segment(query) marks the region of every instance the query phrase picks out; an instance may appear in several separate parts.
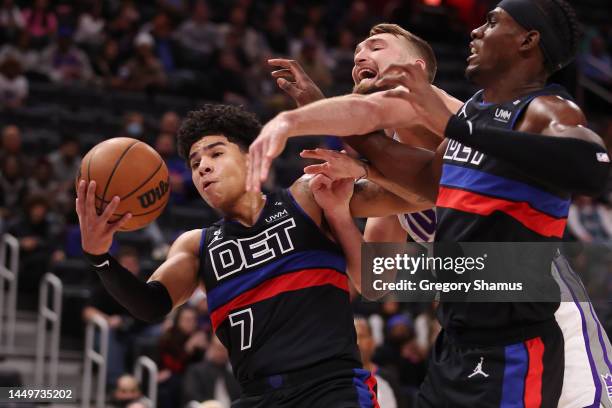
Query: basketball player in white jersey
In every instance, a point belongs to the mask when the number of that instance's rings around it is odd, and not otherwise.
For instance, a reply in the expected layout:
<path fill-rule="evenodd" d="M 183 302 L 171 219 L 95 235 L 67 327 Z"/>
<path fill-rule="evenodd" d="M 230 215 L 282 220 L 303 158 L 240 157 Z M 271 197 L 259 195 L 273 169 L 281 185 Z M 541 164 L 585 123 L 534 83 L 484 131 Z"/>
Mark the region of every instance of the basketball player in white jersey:
<path fill-rule="evenodd" d="M 352 74 L 354 83 L 353 93 L 368 94 L 381 90 L 374 85 L 380 75 L 390 64 L 416 63 L 422 65 L 427 72 L 429 81 L 433 82 L 437 67 L 435 55 L 428 43 L 397 25 L 393 24 L 378 24 L 371 29 L 369 37 L 356 46 L 354 59 L 355 63 Z M 414 242 L 432 242 L 435 231 L 435 213 L 431 208 L 420 212 L 394 215 L 380 218 L 370 218 L 367 222 L 364 237 L 367 242 L 406 242 L 408 234 Z M 411 201 L 418 200 L 414 195 L 387 180 L 366 164 L 341 153 L 318 149 L 301 153 L 303 158 L 326 160 L 326 163 L 307 167 L 304 172 L 313 174 L 322 173 L 333 179 L 348 177 L 357 179 L 365 177 L 398 195 L 403 196 Z M 277 85 L 293 98 L 299 107 L 325 97 L 295 61 L 272 59 L 270 65 L 282 68 L 271 74 L 277 78 Z M 443 139 L 421 126 L 415 126 L 410 128 L 394 129 L 386 129 L 385 134 L 403 143 L 429 150 L 434 152 Z M 438 89 L 440 95 L 451 111 L 456 112 L 463 103 Z"/>

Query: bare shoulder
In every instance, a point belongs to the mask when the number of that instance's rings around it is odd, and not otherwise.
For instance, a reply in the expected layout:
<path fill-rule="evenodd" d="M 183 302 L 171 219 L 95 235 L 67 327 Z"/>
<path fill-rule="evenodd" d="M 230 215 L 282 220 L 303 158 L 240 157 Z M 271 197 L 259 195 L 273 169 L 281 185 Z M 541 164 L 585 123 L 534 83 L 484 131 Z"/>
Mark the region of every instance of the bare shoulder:
<path fill-rule="evenodd" d="M 452 96 L 442 89 L 432 85 L 435 93 L 441 98 L 448 109 L 453 113 L 457 113 L 462 106 L 463 106 L 464 102 Z"/>
<path fill-rule="evenodd" d="M 313 176 L 305 174 L 294 182 L 289 189 L 290 192 L 296 202 L 301 208 L 317 225 L 321 226 L 322 210 L 318 205 L 310 188 L 309 183 Z"/>
<path fill-rule="evenodd" d="M 168 256 L 169 257 L 178 253 L 187 253 L 192 254 L 196 256 L 199 255 L 199 249 L 202 232 L 202 229 L 195 229 L 186 232 L 182 234 L 175 240 L 170 249 Z"/>
<path fill-rule="evenodd" d="M 547 95 L 535 98 L 530 104 L 526 111 L 525 115 L 519 126 L 519 130 L 540 133 L 554 122 L 566 126 L 583 126 L 587 123 L 583 112 L 574 102 L 556 95 Z"/>

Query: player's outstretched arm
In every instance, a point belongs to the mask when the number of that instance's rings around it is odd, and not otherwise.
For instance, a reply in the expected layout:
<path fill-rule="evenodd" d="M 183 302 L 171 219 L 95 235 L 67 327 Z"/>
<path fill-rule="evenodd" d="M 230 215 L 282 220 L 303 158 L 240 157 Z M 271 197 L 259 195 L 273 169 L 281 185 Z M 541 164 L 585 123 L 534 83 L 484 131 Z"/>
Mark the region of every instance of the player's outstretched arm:
<path fill-rule="evenodd" d="M 169 254 L 168 259 L 154 274 L 148 283 L 143 282 L 122 266 L 108 253 L 115 232 L 130 218 L 129 213 L 116 223 L 109 224 L 108 221 L 119 204 L 119 198 L 115 197 L 100 216 L 95 209 L 95 182 L 93 181 L 87 186 L 85 181 L 80 181 L 77 190 L 76 210 L 79 220 L 83 250 L 86 257 L 95 269 L 108 292 L 136 318 L 146 321 L 157 321 L 170 312 L 173 306 L 185 301 L 187 292 L 191 293 L 197 285 L 198 252 L 198 243 L 193 232 L 183 234 L 174 244 Z M 168 277 L 172 269 L 172 280 Z"/>
<path fill-rule="evenodd" d="M 586 120 L 580 108 L 571 102 L 556 96 L 542 96 L 534 99 L 515 130 L 492 127 L 485 124 L 474 124 L 468 120 L 460 119 L 445 107 L 428 86 L 422 85 L 422 70 L 413 64 L 404 66 L 391 66 L 377 83 L 380 87 L 390 83 L 395 84 L 399 82 L 410 91 L 397 88 L 384 93 L 388 97 L 409 102 L 420 117 L 426 118 L 424 124 L 433 132 L 455 140 L 479 151 L 496 157 L 514 165 L 528 175 L 555 189 L 573 194 L 599 195 L 605 187 L 610 167 L 610 160 L 603 142 L 599 136 L 585 127 Z"/>
<path fill-rule="evenodd" d="M 355 224 L 350 211 L 350 202 L 353 191 L 353 179 L 347 178 L 334 181 L 322 174 L 318 174 L 311 178 L 309 182 L 309 187 L 317 204 L 322 210 L 326 221 L 334 237 L 342 247 L 347 263 L 347 273 L 353 284 L 359 293 L 361 293 L 361 245 L 363 241 L 361 233 Z"/>
<path fill-rule="evenodd" d="M 383 176 L 375 167 L 371 165 L 351 157 L 343 152 L 317 148 L 312 150 L 305 150 L 301 152 L 300 156 L 304 158 L 323 160 L 324 163 L 311 165 L 304 168 L 304 174 L 323 174 L 334 180 L 343 178 L 366 179 L 372 182 L 393 194 L 390 198 L 399 197 L 415 207 L 410 211 L 417 211 L 424 206 L 430 207 L 434 205 L 433 201 L 414 193 L 413 189 L 406 187 Z"/>
<path fill-rule="evenodd" d="M 276 79 L 277 85 L 296 102 L 297 106 L 300 107 L 325 98 L 325 97 L 320 89 L 305 72 L 298 62 L 294 60 L 277 58 L 268 60 L 268 64 L 273 67 L 279 68 L 271 73 L 272 77 Z"/>

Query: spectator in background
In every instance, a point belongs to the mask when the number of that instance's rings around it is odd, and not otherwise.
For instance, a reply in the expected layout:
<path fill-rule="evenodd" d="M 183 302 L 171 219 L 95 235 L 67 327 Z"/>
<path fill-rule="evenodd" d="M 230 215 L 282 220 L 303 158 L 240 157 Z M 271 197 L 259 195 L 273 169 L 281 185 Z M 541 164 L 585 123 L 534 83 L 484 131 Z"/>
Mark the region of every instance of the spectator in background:
<path fill-rule="evenodd" d="M 169 133 L 160 133 L 155 142 L 155 149 L 166 163 L 169 172 L 170 192 L 170 204 L 177 205 L 185 204 L 188 200 L 188 192 L 190 191 L 191 179 L 191 170 L 186 166 L 185 161 L 178 156 L 176 148 L 176 137 Z"/>
<path fill-rule="evenodd" d="M 308 39 L 302 43 L 302 48 L 298 60 L 299 64 L 301 65 L 308 76 L 319 86 L 325 88 L 329 87 L 332 83 L 332 78 L 331 73 L 322 56 L 318 47 L 318 43 Z"/>
<path fill-rule="evenodd" d="M 425 378 L 426 368 L 425 356 L 422 355 L 414 334 L 413 321 L 408 315 L 401 313 L 395 315 L 388 319 L 386 326 L 386 333 L 384 343 L 376 350 L 373 361 L 382 367 L 395 370 L 398 374 L 399 380 L 404 390 L 402 391 L 409 399 L 414 397 L 418 391 L 419 386 Z"/>
<path fill-rule="evenodd" d="M 181 24 L 174 34 L 175 38 L 180 45 L 189 52 L 196 54 L 192 57 L 186 57 L 189 61 L 197 59 L 203 59 L 208 62 L 215 49 L 216 45 L 220 42 L 219 35 L 219 27 L 214 23 L 210 22 L 209 9 L 207 3 L 202 0 L 197 0 L 193 5 L 190 18 Z M 200 62 L 201 66 L 205 66 L 207 62 Z"/>
<path fill-rule="evenodd" d="M 120 54 L 123 58 L 131 55 L 134 40 L 138 31 L 138 23 L 140 19 L 140 13 L 133 0 L 127 0 L 122 2 L 118 13 L 110 22 L 107 26 L 108 27 L 107 32 L 110 37 L 116 40 L 119 46 Z"/>
<path fill-rule="evenodd" d="M 174 111 L 166 111 L 162 116 L 159 127 L 160 133 L 168 133 L 175 137 L 176 137 L 178 130 L 180 126 L 181 120 L 180 116 Z"/>
<path fill-rule="evenodd" d="M 36 293 L 41 278 L 48 270 L 51 261 L 57 262 L 63 259 L 64 255 L 61 249 L 61 240 L 62 226 L 56 216 L 51 212 L 48 200 L 43 196 L 31 196 L 25 202 L 25 208 L 17 221 L 8 228 L 9 232 L 18 239 L 20 245 L 19 290 L 25 292 Z M 22 200 L 19 205 L 24 205 Z"/>
<path fill-rule="evenodd" d="M 14 0 L 2 0 L 2 4 L 0 6 L 0 43 L 4 43 L 12 41 L 17 38 L 19 33 L 25 26 L 25 22 L 23 16 L 19 7 L 15 4 Z"/>
<path fill-rule="evenodd" d="M 372 334 L 371 328 L 367 320 L 363 318 L 355 318 L 354 322 L 357 336 L 357 343 L 359 348 L 364 369 L 368 370 L 371 374 L 375 376 L 377 383 L 377 398 L 381 407 L 390 408 L 404 407 L 400 400 L 401 395 L 399 389 L 397 378 L 394 373 L 378 366 L 372 362 L 372 357 L 376 346 Z"/>
<path fill-rule="evenodd" d="M 122 87 L 126 89 L 138 91 L 159 89 L 165 87 L 166 83 L 166 74 L 160 61 L 154 54 L 153 50 L 154 44 L 153 38 L 149 33 L 141 32 L 134 41 L 135 51 L 135 56 L 131 58 L 121 70 Z"/>
<path fill-rule="evenodd" d="M 351 5 L 349 10 L 346 16 L 340 25 L 343 28 L 350 30 L 356 38 L 367 38 L 370 29 L 375 23 L 368 9 L 368 6 L 366 2 L 362 0 L 354 0 Z"/>
<path fill-rule="evenodd" d="M 207 346 L 207 339 L 204 333 L 197 329 L 197 313 L 191 306 L 182 306 L 176 313 L 174 317 L 172 327 L 160 337 L 159 347 L 160 363 L 158 402 L 161 408 L 173 408 L 179 406 L 181 398 L 181 388 L 182 378 L 187 366 L 202 359 L 203 353 Z"/>
<path fill-rule="evenodd" d="M 155 54 L 160 62 L 165 73 L 169 74 L 175 71 L 176 67 L 175 48 L 172 37 L 173 33 L 173 24 L 171 19 L 167 13 L 160 12 L 152 20 L 149 34 L 153 36 L 153 46 Z"/>
<path fill-rule="evenodd" d="M 4 217 L 10 220 L 18 215 L 25 200 L 27 192 L 27 186 L 22 163 L 18 156 L 12 155 L 4 155 L 0 167 L 0 216 Z"/>
<path fill-rule="evenodd" d="M 246 78 L 248 74 L 248 69 L 250 65 L 249 60 L 244 50 L 241 46 L 239 35 L 236 31 L 230 31 L 226 33 L 223 47 L 217 50 L 215 57 L 215 66 L 211 73 L 213 88 L 211 98 L 212 99 L 229 103 L 248 103 L 248 92 Z"/>
<path fill-rule="evenodd" d="M 606 44 L 604 40 L 601 36 L 597 35 L 591 39 L 589 49 L 580 59 L 580 67 L 583 74 L 589 78 L 609 88 L 612 88 L 612 58 L 606 49 Z"/>
<path fill-rule="evenodd" d="M 25 72 L 30 73 L 36 73 L 40 75 L 40 53 L 29 46 L 30 38 L 28 31 L 22 31 L 17 38 L 10 43 L 5 44 L 0 47 L 0 63 L 9 57 L 18 60 Z"/>
<path fill-rule="evenodd" d="M 182 406 L 184 406 L 190 401 L 194 401 L 216 400 L 224 407 L 229 407 L 232 401 L 236 399 L 240 396 L 240 387 L 233 375 L 229 361 L 227 350 L 216 336 L 212 336 L 208 348 L 206 352 L 204 361 L 193 364 L 186 370 L 182 385 Z"/>
<path fill-rule="evenodd" d="M 110 403 L 111 407 L 118 408 L 127 408 L 130 404 L 139 403 L 148 408 L 154 408 L 151 403 L 151 401 L 144 397 L 140 387 L 140 385 L 135 377 L 129 374 L 122 374 L 117 380 L 112 395 Z"/>
<path fill-rule="evenodd" d="M 338 38 L 336 46 L 330 50 L 330 58 L 334 64 L 332 72 L 334 84 L 346 84 L 350 87 L 353 83 L 347 79 L 352 78 L 352 70 L 354 65 L 355 51 L 355 38 L 352 32 L 347 29 L 342 29 L 338 34 Z"/>
<path fill-rule="evenodd" d="M 138 112 L 128 112 L 124 117 L 122 130 L 118 137 L 129 137 L 137 139 L 143 139 L 145 135 L 146 126 L 145 125 L 145 119 L 142 113 Z"/>
<path fill-rule="evenodd" d="M 48 155 L 48 159 L 52 166 L 55 177 L 61 184 L 62 190 L 63 192 L 70 191 L 74 186 L 75 179 L 79 171 L 81 162 L 79 141 L 76 137 L 65 134 L 62 138 L 60 145 L 57 150 L 53 151 Z"/>
<path fill-rule="evenodd" d="M 102 47 L 102 52 L 97 55 L 93 61 L 92 67 L 95 74 L 99 79 L 103 85 L 111 88 L 115 88 L 121 86 L 121 80 L 119 79 L 119 75 L 121 66 L 121 62 L 119 58 L 119 48 L 116 40 L 111 38 L 105 41 Z"/>
<path fill-rule="evenodd" d="M 86 54 L 73 43 L 73 35 L 72 28 L 64 27 L 58 31 L 57 42 L 50 45 L 43 51 L 41 58 L 42 69 L 46 71 L 50 79 L 55 82 L 65 84 L 76 82 L 88 82 L 92 77 L 93 73 L 89 59 Z"/>
<path fill-rule="evenodd" d="M 610 208 L 606 205 L 591 198 L 586 196 L 576 196 L 570 207 L 568 218 L 568 227 L 570 232 L 579 240 L 586 243 L 612 243 L 612 216 Z"/>
<path fill-rule="evenodd" d="M 27 181 L 27 189 L 28 195 L 38 195 L 48 197 L 50 206 L 52 209 L 57 210 L 56 205 L 56 201 L 59 197 L 61 187 L 53 172 L 53 168 L 47 158 L 41 156 L 36 162 L 34 167 L 32 176 Z"/>
<path fill-rule="evenodd" d="M 436 310 L 439 303 L 434 301 L 424 311 L 419 314 L 415 320 L 414 325 L 415 334 L 416 338 L 416 342 L 420 350 L 421 355 L 426 356 L 428 355 L 441 329 L 440 324 L 436 317 Z"/>
<path fill-rule="evenodd" d="M 230 9 L 227 23 L 222 23 L 219 27 L 221 44 L 219 44 L 219 48 L 224 49 L 230 45 L 234 49 L 237 45 L 241 49 L 248 60 L 248 64 L 255 63 L 264 53 L 265 45 L 259 33 L 252 28 L 248 26 L 247 18 L 248 14 L 248 10 L 243 6 L 237 4 Z"/>
<path fill-rule="evenodd" d="M 140 339 L 159 335 L 159 326 L 152 326 L 132 318 L 128 311 L 112 297 L 99 282 L 93 290 L 87 305 L 83 310 L 82 315 L 84 321 L 88 322 L 95 316 L 99 316 L 106 320 L 109 326 L 109 336 L 107 370 L 107 384 L 113 384 L 125 372 L 127 367 L 131 367 L 131 347 L 135 347 Z M 117 256 L 118 262 L 138 278 L 140 274 L 140 257 L 137 251 L 132 248 L 124 247 L 119 252 Z"/>
<path fill-rule="evenodd" d="M 91 50 L 102 45 L 105 39 L 105 35 L 104 31 L 106 22 L 102 14 L 102 0 L 93 0 L 85 6 L 85 11 L 79 15 L 75 37 L 75 42 Z"/>
<path fill-rule="evenodd" d="M 157 2 L 160 9 L 164 12 L 175 21 L 179 21 L 184 19 L 188 15 L 189 11 L 189 2 L 186 0 L 158 0 Z"/>
<path fill-rule="evenodd" d="M 25 28 L 31 38 L 31 43 L 34 48 L 39 49 L 43 48 L 49 44 L 53 35 L 55 35 L 58 25 L 57 19 L 55 13 L 50 9 L 48 0 L 35 0 L 33 7 L 24 10 L 23 15 L 25 23 Z"/>
<path fill-rule="evenodd" d="M 16 109 L 23 106 L 28 95 L 29 89 L 28 81 L 25 76 L 22 75 L 22 66 L 16 58 L 10 56 L 1 62 L 0 63 L 0 108 L 5 109 Z"/>
<path fill-rule="evenodd" d="M 0 163 L 4 162 L 7 156 L 16 156 L 22 166 L 22 170 L 25 177 L 29 177 L 33 164 L 31 160 L 23 151 L 21 130 L 15 125 L 10 124 L 3 127 L 0 142 Z"/>
<path fill-rule="evenodd" d="M 287 56 L 289 52 L 288 32 L 285 23 L 285 6 L 281 3 L 276 3 L 271 8 L 266 17 L 266 21 L 263 28 L 263 35 L 271 52 L 276 55 Z"/>

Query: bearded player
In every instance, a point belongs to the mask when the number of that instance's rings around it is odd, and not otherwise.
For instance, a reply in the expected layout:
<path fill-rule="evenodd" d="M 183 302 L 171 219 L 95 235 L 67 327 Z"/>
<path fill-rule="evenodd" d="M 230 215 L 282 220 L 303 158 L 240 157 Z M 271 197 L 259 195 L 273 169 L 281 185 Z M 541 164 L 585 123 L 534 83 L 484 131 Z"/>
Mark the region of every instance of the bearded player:
<path fill-rule="evenodd" d="M 437 67 L 436 57 L 431 47 L 426 41 L 395 24 L 378 24 L 370 30 L 369 37 L 356 46 L 352 76 L 354 84 L 353 93 L 364 95 L 382 90 L 375 84 L 381 73 L 392 64 L 417 63 L 427 72 L 427 80 L 431 83 L 435 78 Z M 423 211 L 368 219 L 364 234 L 365 240 L 369 242 L 405 242 L 408 235 L 415 242 L 432 242 L 435 230 L 435 213 L 431 208 Z M 418 200 L 414 195 L 383 177 L 373 168 L 360 161 L 339 153 L 319 149 L 303 152 L 301 157 L 313 159 L 325 160 L 327 164 L 305 167 L 305 173 L 316 174 L 320 172 L 336 179 L 345 177 L 360 178 L 367 178 L 387 189 L 412 201 Z M 277 78 L 278 86 L 288 94 L 301 106 L 324 98 L 323 94 L 304 72 L 297 62 L 291 60 L 273 59 L 268 63 L 281 69 L 273 72 L 272 76 Z M 385 130 L 386 135 L 408 145 L 434 151 L 443 139 L 420 124 L 412 124 L 404 128 L 390 128 Z M 457 111 L 463 103 L 436 88 L 440 96 L 452 111 Z M 384 106 L 390 105 L 387 101 L 383 101 Z"/>
<path fill-rule="evenodd" d="M 579 42 L 577 17 L 569 4 L 562 0 L 504 0 L 487 15 L 486 23 L 472 32 L 466 77 L 482 87 L 454 116 L 427 81 L 427 75 L 418 64 L 390 67 L 377 85 L 398 87 L 379 94 L 402 106 L 402 112 L 381 109 L 372 96 L 360 97 L 352 95 L 315 103 L 284 115 L 267 124 L 250 151 L 253 164 L 250 189 L 256 191 L 258 183 L 267 173 L 266 166 L 284 144 L 286 137 L 298 134 L 327 134 L 343 136 L 367 133 L 379 128 L 419 123 L 446 139 L 434 154 L 375 135 L 361 137 L 356 146 L 385 177 L 436 203 L 437 221 L 436 242 L 554 242 L 562 240 L 572 194 L 600 195 L 609 175 L 609 156 L 600 137 L 585 127 L 585 115 L 560 86 L 545 86 L 549 76 L 573 60 Z M 440 303 L 438 314 L 443 330 L 437 339 L 419 398 L 419 407 L 612 407 L 612 347 L 588 300 L 582 284 L 562 257 L 556 257 L 551 266 L 540 271 L 573 301 L 558 303 Z M 308 124 L 311 115 L 315 122 Z"/>

